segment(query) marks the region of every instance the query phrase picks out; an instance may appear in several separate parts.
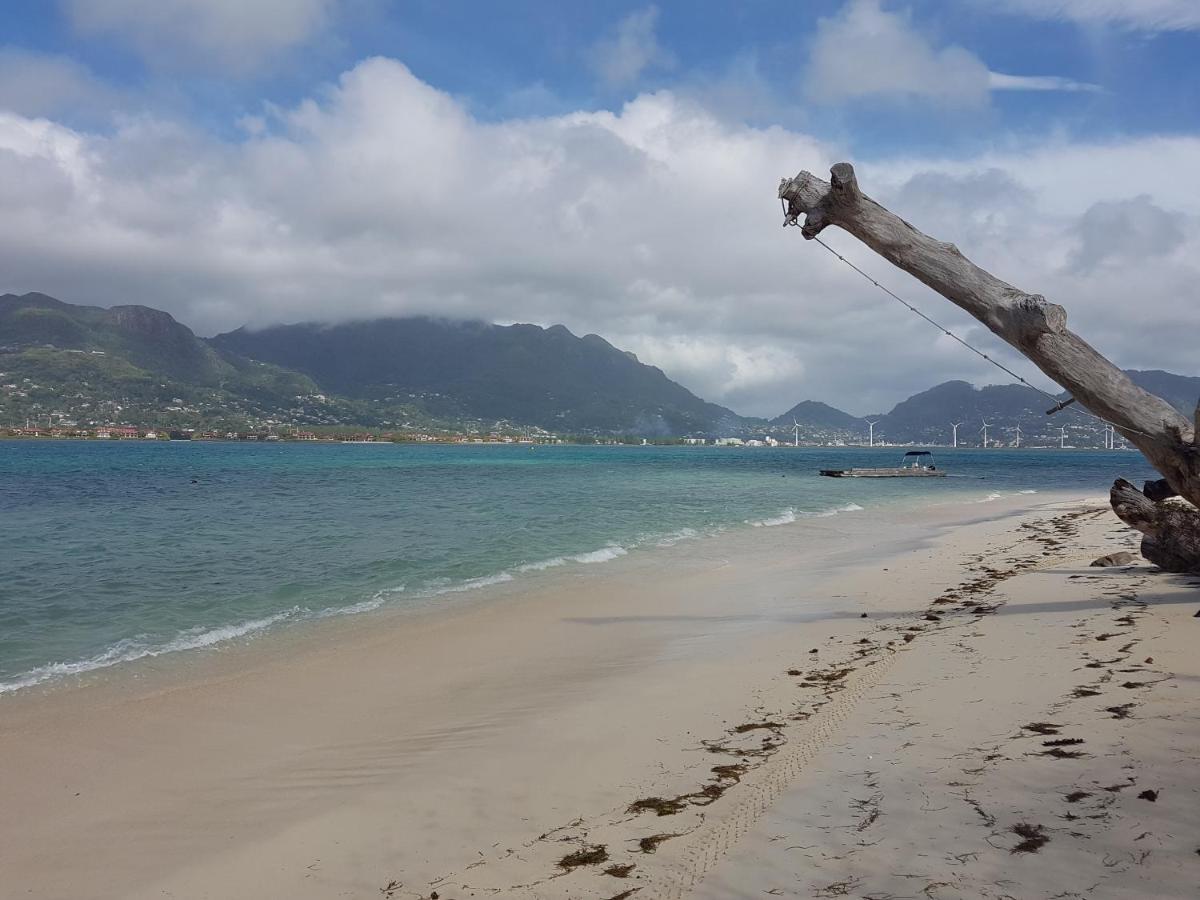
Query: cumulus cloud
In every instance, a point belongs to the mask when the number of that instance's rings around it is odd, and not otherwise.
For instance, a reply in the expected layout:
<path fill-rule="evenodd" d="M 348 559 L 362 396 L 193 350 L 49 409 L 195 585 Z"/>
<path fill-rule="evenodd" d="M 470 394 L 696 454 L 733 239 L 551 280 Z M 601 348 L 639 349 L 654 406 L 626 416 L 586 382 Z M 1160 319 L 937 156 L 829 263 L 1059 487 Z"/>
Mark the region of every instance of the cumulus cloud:
<path fill-rule="evenodd" d="M 80 114 L 101 118 L 120 102 L 119 93 L 94 76 L 84 65 L 65 57 L 35 53 L 12 47 L 1 47 L 0 52 L 0 108 L 28 116 Z"/>
<path fill-rule="evenodd" d="M 0 291 L 40 290 L 75 303 L 142 303 L 166 309 L 204 334 L 248 324 L 425 314 L 566 325 L 578 334 L 598 332 L 707 397 L 746 413 L 777 414 L 804 398 L 824 399 L 859 414 L 877 411 L 936 381 L 957 377 L 984 383 L 1005 378 L 946 339 L 781 221 L 774 190 L 779 176 L 805 168 L 824 173 L 837 158 L 819 139 L 779 127 L 755 128 L 717 116 L 695 100 L 668 92 L 640 95 L 620 109 L 484 122 L 393 60 L 371 58 L 292 108 L 264 110 L 235 140 L 149 116 L 121 120 L 115 130 L 93 133 L 42 118 L 0 112 Z M 859 166 L 864 189 L 937 237 L 951 241 L 1006 280 L 1064 303 L 1081 332 L 1123 364 L 1195 370 L 1191 336 L 1200 326 L 1200 305 L 1177 302 L 1200 273 L 1200 184 L 1190 177 L 1200 163 L 1200 138 L 1174 137 L 1095 144 L 1048 142 L 965 160 L 908 159 Z M 1179 236 L 1170 255 L 1128 254 L 1120 264 L 1078 268 L 1082 222 L 1096 204 L 1111 202 L 1112 172 L 1147 172 L 1147 202 L 1175 219 Z M 970 319 L 832 228 L 825 239 L 873 275 L 1026 373 L 1031 368 Z M 1153 344 L 1146 325 L 1130 330 L 1129 296 L 1138 296 L 1138 319 L 1158 322 Z"/>
<path fill-rule="evenodd" d="M 643 10 L 634 12 L 621 20 L 609 34 L 597 41 L 591 52 L 591 62 L 595 71 L 609 87 L 627 87 L 636 83 L 645 71 L 652 68 L 666 68 L 673 65 L 673 56 L 657 42 L 656 29 L 659 13 L 657 6 L 650 6 Z"/>
<path fill-rule="evenodd" d="M 1127 264 L 1169 255 L 1185 242 L 1184 218 L 1181 214 L 1170 212 L 1152 202 L 1148 195 L 1143 194 L 1127 200 L 1098 202 L 1089 207 L 1080 218 L 1076 229 L 1080 243 L 1072 256 L 1074 267 L 1083 270 L 1090 270 L 1106 264 Z"/>
<path fill-rule="evenodd" d="M 985 0 L 987 9 L 992 12 L 1007 11 L 1044 20 L 1069 21 L 1084 24 L 1110 24 L 1137 30 L 1152 31 L 1191 30 L 1200 29 L 1200 5 L 1193 0 Z"/>
<path fill-rule="evenodd" d="M 266 66 L 280 53 L 308 43 L 328 22 L 340 0 L 150 0 L 61 0 L 75 29 L 83 35 L 112 37 L 127 43 L 154 65 L 219 65 L 227 72 L 244 73 Z"/>
<path fill-rule="evenodd" d="M 985 106 L 991 90 L 1079 91 L 1099 89 L 1091 85 L 1056 76 L 1022 76 L 990 72 L 985 63 L 967 49 L 956 45 L 938 47 L 916 27 L 906 14 L 885 10 L 879 0 L 850 0 L 836 16 L 820 19 L 804 80 L 804 91 L 810 100 L 829 104 L 869 97 L 921 99 L 960 108 Z"/>

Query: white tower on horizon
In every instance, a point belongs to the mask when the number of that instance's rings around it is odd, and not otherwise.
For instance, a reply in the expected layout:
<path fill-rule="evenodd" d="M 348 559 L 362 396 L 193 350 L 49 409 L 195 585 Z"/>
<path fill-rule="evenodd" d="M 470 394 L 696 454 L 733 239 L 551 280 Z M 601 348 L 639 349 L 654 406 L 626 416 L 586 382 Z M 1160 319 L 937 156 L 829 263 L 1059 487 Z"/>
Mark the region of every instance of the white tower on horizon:
<path fill-rule="evenodd" d="M 988 445 L 988 429 L 992 425 L 984 420 L 982 420 L 982 426 L 981 430 L 983 438 L 983 448 L 986 449 Z"/>
<path fill-rule="evenodd" d="M 953 438 L 952 436 L 953 447 L 956 448 L 957 446 L 957 430 L 960 425 L 964 423 L 961 422 L 954 423 L 950 423 L 953 431 Z"/>
<path fill-rule="evenodd" d="M 874 446 L 873 441 L 873 429 L 878 420 L 875 421 L 865 420 L 869 426 L 869 446 L 872 447 Z"/>
<path fill-rule="evenodd" d="M 1015 448 L 1020 448 L 1021 444 L 1022 431 L 1018 422 L 1015 428 L 1016 433 L 1015 444 Z"/>
<path fill-rule="evenodd" d="M 1067 435 L 1066 432 L 1066 426 L 1060 426 L 1060 449 L 1065 449 L 1066 447 L 1065 443 Z"/>
<path fill-rule="evenodd" d="M 798 421 L 794 417 L 793 421 L 794 423 L 793 427 L 794 433 L 794 447 L 798 447 L 799 430 L 800 428 Z"/>

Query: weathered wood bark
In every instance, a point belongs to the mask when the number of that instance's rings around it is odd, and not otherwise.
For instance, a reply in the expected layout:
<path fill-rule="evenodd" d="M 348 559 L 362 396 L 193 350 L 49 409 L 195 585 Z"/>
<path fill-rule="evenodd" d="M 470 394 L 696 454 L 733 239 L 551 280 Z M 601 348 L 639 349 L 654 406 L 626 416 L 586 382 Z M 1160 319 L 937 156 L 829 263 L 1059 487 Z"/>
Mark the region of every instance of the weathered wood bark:
<path fill-rule="evenodd" d="M 1110 502 L 1117 515 L 1127 524 L 1143 533 L 1141 552 L 1145 558 L 1168 571 L 1200 573 L 1200 510 L 1177 503 L 1154 502 L 1124 479 L 1118 479 L 1110 490 Z"/>
<path fill-rule="evenodd" d="M 1200 506 L 1200 405 L 1193 423 L 1167 402 L 1135 385 L 1121 370 L 1066 327 L 1066 310 L 1037 295 L 1023 292 L 969 261 L 953 244 L 941 242 L 925 234 L 861 193 L 851 164 L 841 163 L 833 166 L 829 183 L 807 172 L 781 181 L 777 195 L 787 202 L 787 225 L 805 217 L 802 233 L 809 240 L 831 225 L 842 228 L 898 267 L 906 271 L 985 324 L 995 334 L 1021 352 L 1088 409 L 1113 424 L 1118 432 L 1139 449 L 1162 475 L 1172 491 Z M 1164 527 L 1191 527 L 1175 517 L 1155 525 L 1155 541 L 1162 544 Z M 1172 571 L 1189 571 L 1200 562 L 1200 543 L 1197 539 L 1194 562 L 1183 565 L 1175 555 Z M 1137 521 L 1152 522 L 1142 515 Z"/>

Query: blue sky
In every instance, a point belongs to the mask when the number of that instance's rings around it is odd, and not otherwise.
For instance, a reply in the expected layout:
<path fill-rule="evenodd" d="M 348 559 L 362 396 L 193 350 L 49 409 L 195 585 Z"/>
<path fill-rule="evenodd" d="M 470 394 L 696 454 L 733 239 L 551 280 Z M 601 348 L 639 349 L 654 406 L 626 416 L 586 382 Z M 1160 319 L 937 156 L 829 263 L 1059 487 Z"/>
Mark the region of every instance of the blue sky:
<path fill-rule="evenodd" d="M 864 97 L 854 104 L 822 103 L 804 93 L 805 65 L 822 19 L 836 18 L 847 5 L 841 0 L 659 3 L 522 1 L 497 4 L 444 0 L 277 3 L 325 10 L 310 30 L 289 44 L 243 53 L 244 65 L 228 65 L 203 40 L 180 54 L 181 35 L 167 36 L 159 53 L 146 53 L 144 41 L 123 34 L 119 15 L 107 26 L 81 24 L 70 10 L 85 3 L 10 0 L 0 12 L 0 32 L 7 47 L 74 60 L 103 82 L 221 130 L 267 101 L 290 105 L 368 56 L 401 59 L 419 78 L 457 96 L 481 119 L 551 114 L 583 108 L 616 108 L 642 91 L 683 87 L 704 95 L 731 83 L 758 95 L 743 111 L 751 121 L 801 127 L 865 156 L 932 147 L 970 153 L 1000 131 L 1030 134 L 1059 128 L 1084 137 L 1195 130 L 1200 121 L 1195 71 L 1200 27 L 1156 28 L 1153 10 L 1173 4 L 1154 2 L 1143 19 L 1136 15 L 1137 3 L 1095 3 L 1095 7 L 1134 10 L 1095 18 L 1031 18 L 1001 3 L 935 0 L 882 4 L 882 9 L 901 16 L 936 49 L 960 46 L 994 71 L 1016 76 L 1053 76 L 1096 87 L 1096 91 L 994 91 L 985 105 L 945 109 L 919 102 L 894 103 L 895 96 Z M 590 62 L 598 43 L 613 36 L 621 21 L 652 10 L 654 38 L 662 53 L 627 79 L 606 81 Z M 113 2 L 132 19 L 144 4 Z M 79 119 L 80 109 L 61 110 Z M 1186 12 L 1190 0 L 1173 5 Z"/>
<path fill-rule="evenodd" d="M 267 322 L 420 312 L 552 324 L 603 334 L 707 396 L 745 412 L 772 413 L 810 396 L 868 413 L 944 376 L 991 382 L 994 375 L 890 310 L 780 232 L 771 200 L 779 176 L 849 158 L 867 190 L 1024 288 L 1055 296 L 1123 364 L 1187 369 L 1194 341 L 1179 338 L 1200 321 L 1179 297 L 1195 283 L 1200 213 L 1200 4 L 1192 0 L 820 0 L 816 2 L 464 2 L 453 0 L 8 0 L 0 15 L 0 290 L 42 290 L 75 302 L 142 302 L 167 309 L 202 333 Z M 879 265 L 878 273 L 969 333 L 977 327 L 906 278 Z M 1127 328 L 1130 291 L 1155 315 L 1144 330 Z"/>

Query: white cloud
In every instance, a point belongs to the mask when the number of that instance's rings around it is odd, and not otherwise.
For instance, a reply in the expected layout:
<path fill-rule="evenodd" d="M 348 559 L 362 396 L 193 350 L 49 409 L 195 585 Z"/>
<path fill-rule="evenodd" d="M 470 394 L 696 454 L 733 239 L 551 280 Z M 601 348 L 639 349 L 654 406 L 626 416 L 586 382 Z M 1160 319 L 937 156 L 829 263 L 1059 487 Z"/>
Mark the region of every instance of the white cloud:
<path fill-rule="evenodd" d="M 1078 91 L 1099 89 L 1095 86 L 1056 76 L 1021 76 L 990 72 L 985 63 L 967 49 L 956 45 L 938 47 L 912 23 L 907 15 L 883 9 L 880 0 L 850 0 L 835 17 L 820 19 L 803 83 L 806 96 L 812 101 L 829 104 L 869 97 L 922 99 L 961 109 L 986 105 L 991 90 Z"/>
<path fill-rule="evenodd" d="M 268 66 L 276 55 L 308 43 L 327 24 L 340 0 L 60 0 L 76 30 L 85 35 L 114 37 L 134 47 L 147 61 L 163 66 L 217 64 L 228 72 L 244 73 Z"/>
<path fill-rule="evenodd" d="M 1185 242 L 1185 218 L 1179 213 L 1169 212 L 1151 201 L 1148 195 L 1142 194 L 1128 200 L 1118 201 L 1105 200 L 1095 203 L 1084 212 L 1077 225 L 1079 244 L 1072 257 L 1076 269 L 1086 271 L 1105 265 L 1127 265 L 1169 255 Z"/>
<path fill-rule="evenodd" d="M 591 52 L 592 66 L 605 83 L 612 87 L 627 87 L 636 83 L 643 73 L 650 68 L 667 68 L 673 65 L 673 56 L 658 43 L 656 32 L 659 11 L 656 6 L 650 6 L 645 9 L 629 14 L 618 23 L 610 34 L 597 41 Z"/>
<path fill-rule="evenodd" d="M 84 65 L 65 57 L 35 53 L 12 47 L 1 47 L 0 52 L 0 108 L 28 116 L 59 115 L 66 113 L 83 113 L 99 119 L 119 102 L 119 93 L 94 76 Z"/>
<path fill-rule="evenodd" d="M 1099 92 L 1103 90 L 1097 85 L 1082 82 L 1059 76 L 1020 76 L 989 72 L 989 87 L 993 90 L 1017 90 L 1079 92 Z"/>
<path fill-rule="evenodd" d="M 777 414 L 805 397 L 827 400 L 860 414 L 883 409 L 912 392 L 953 376 L 986 383 L 1005 377 L 937 333 L 792 229 L 782 229 L 774 186 L 802 167 L 823 173 L 835 159 L 828 147 L 802 132 L 739 125 L 671 92 L 641 95 L 617 112 L 591 111 L 484 123 L 393 60 L 372 58 L 292 109 L 266 111 L 232 141 L 151 117 L 123 120 L 112 133 L 91 133 L 39 118 L 0 112 L 0 292 L 39 290 L 75 303 L 143 303 L 168 310 L 203 334 L 251 323 L 426 313 L 566 325 L 577 333 L 597 332 L 700 392 L 741 412 Z M 863 189 L 939 239 L 950 240 L 1005 280 L 1064 303 L 1080 332 L 1121 363 L 1193 372 L 1200 306 L 1178 302 L 1199 278 L 1200 236 L 1200 137 L 1149 138 L 1101 144 L 1026 139 L 1017 148 L 963 160 L 910 159 L 859 165 Z M 963 314 L 832 228 L 826 240 L 889 286 L 1028 373 L 1032 369 Z M 1117 233 L 1132 213 L 1138 236 L 1130 248 L 1095 243 L 1115 220 Z M 1151 256 L 1135 248 L 1161 245 L 1165 235 L 1173 252 Z M 1137 296 L 1137 328 L 1131 328 L 1130 296 Z M 1176 231 L 1156 230 L 1162 212 Z M 1137 184 L 1136 190 L 1114 194 L 1114 184 Z M 1085 251 L 1100 262 L 1080 268 Z"/>
<path fill-rule="evenodd" d="M 1137 30 L 1159 31 L 1200 29 L 1200 4 L 1193 0 L 984 0 L 989 11 L 1008 11 L 1044 20 L 1070 21 L 1085 24 L 1110 24 Z"/>

